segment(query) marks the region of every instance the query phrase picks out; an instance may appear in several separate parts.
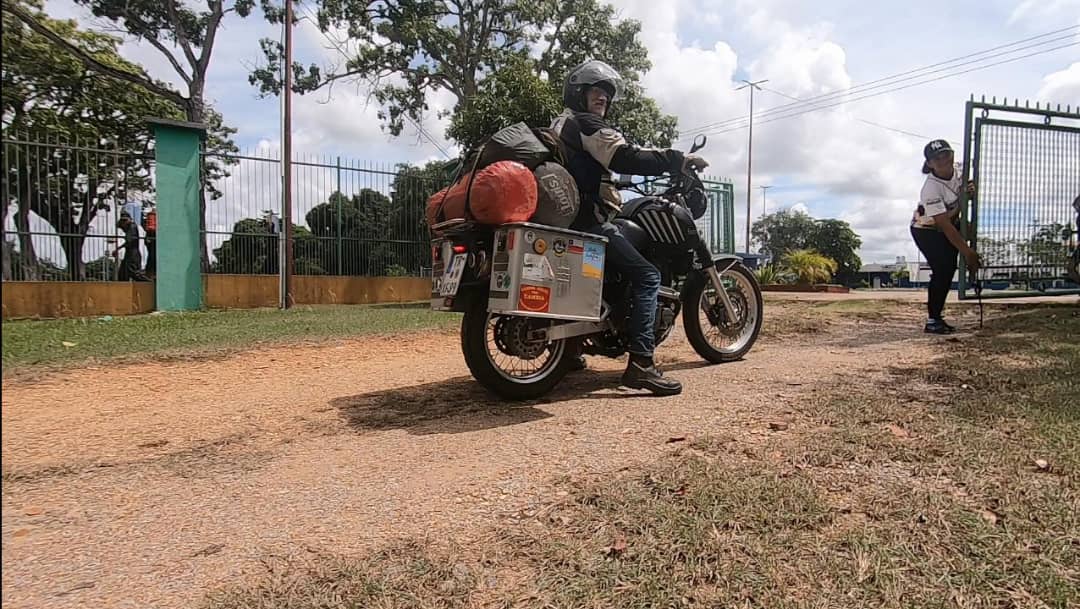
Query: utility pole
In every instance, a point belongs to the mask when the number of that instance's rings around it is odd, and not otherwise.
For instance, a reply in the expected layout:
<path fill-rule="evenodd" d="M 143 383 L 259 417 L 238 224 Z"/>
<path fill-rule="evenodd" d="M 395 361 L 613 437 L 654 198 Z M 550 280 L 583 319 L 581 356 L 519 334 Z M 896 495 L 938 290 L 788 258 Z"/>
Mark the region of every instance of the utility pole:
<path fill-rule="evenodd" d="M 755 89 L 761 90 L 759 85 L 769 81 L 766 79 L 753 82 L 743 79 L 744 85 L 736 89 L 736 91 L 746 88 L 750 88 L 749 109 L 749 122 L 748 155 L 747 180 L 747 207 L 746 230 L 746 252 L 750 253 L 751 200 L 752 182 L 752 149 L 753 127 L 753 102 Z"/>
<path fill-rule="evenodd" d="M 292 290 L 293 258 L 292 188 L 291 179 L 291 163 L 292 135 L 291 131 L 292 47 L 293 11 L 292 0 L 284 0 L 285 14 L 283 23 L 284 31 L 283 101 L 282 166 L 282 229 L 284 244 L 280 249 L 283 258 L 280 265 L 282 279 L 281 286 L 280 305 L 282 309 L 289 309 L 294 303 Z"/>
<path fill-rule="evenodd" d="M 762 198 L 763 206 L 762 217 L 766 216 L 766 191 L 773 186 L 769 185 L 765 185 L 759 187 L 762 191 Z"/>

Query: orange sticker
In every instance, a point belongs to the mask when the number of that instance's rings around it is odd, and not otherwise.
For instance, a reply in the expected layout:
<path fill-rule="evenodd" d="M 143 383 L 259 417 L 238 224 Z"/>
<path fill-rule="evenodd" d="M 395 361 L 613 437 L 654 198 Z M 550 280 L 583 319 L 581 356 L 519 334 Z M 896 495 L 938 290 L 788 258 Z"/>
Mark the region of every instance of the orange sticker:
<path fill-rule="evenodd" d="M 520 290 L 519 307 L 522 310 L 532 312 L 548 312 L 550 304 L 550 288 L 541 286 L 523 285 Z"/>

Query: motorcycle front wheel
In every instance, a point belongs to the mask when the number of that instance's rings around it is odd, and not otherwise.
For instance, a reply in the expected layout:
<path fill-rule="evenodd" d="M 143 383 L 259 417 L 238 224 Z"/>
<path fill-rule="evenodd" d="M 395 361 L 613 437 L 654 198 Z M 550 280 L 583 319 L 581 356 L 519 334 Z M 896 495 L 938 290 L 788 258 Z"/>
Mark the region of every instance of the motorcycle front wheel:
<path fill-rule="evenodd" d="M 567 373 L 572 362 L 571 351 L 571 338 L 545 343 L 529 339 L 530 331 L 549 325 L 546 320 L 488 313 L 486 299 L 478 299 L 469 306 L 464 315 L 461 328 L 461 346 L 466 363 L 474 378 L 483 386 L 503 399 L 512 400 L 536 399 L 550 392 Z"/>
<path fill-rule="evenodd" d="M 763 301 L 760 287 L 752 272 L 739 262 L 719 274 L 735 312 L 735 319 L 730 319 L 712 283 L 705 273 L 695 273 L 689 278 L 684 289 L 684 301 L 683 322 L 688 341 L 699 355 L 711 363 L 723 363 L 741 359 L 753 346 L 760 332 L 763 319 Z"/>

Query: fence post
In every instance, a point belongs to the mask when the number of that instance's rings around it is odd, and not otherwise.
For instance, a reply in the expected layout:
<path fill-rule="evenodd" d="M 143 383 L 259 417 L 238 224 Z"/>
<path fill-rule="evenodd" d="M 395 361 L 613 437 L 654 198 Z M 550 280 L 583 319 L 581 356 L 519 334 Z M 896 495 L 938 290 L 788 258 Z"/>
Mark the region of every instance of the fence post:
<path fill-rule="evenodd" d="M 341 223 L 341 211 L 342 205 L 339 199 L 336 211 L 336 245 L 337 275 L 340 276 L 343 274 L 342 265 L 342 246 Z M 336 160 L 336 191 L 339 195 L 344 196 L 341 187 L 341 158 L 339 155 Z"/>
<path fill-rule="evenodd" d="M 156 289 L 156 309 L 162 311 L 201 310 L 203 303 L 203 288 L 201 267 L 199 190 L 201 186 L 200 173 L 200 144 L 206 133 L 205 125 L 148 117 L 147 122 L 153 127 L 155 142 L 155 161 L 156 195 L 159 227 L 157 232 L 158 250 Z"/>

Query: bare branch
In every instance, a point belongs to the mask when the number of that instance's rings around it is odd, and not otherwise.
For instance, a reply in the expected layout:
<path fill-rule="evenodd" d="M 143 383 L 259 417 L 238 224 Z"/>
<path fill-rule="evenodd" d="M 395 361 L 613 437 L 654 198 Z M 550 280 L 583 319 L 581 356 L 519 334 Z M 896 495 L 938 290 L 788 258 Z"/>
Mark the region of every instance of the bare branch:
<path fill-rule="evenodd" d="M 211 16 L 207 24 L 207 30 L 201 50 L 201 54 L 195 66 L 195 74 L 197 78 L 204 78 L 208 68 L 214 43 L 224 12 L 221 0 L 214 0 L 209 3 L 212 8 Z"/>
<path fill-rule="evenodd" d="M 177 11 L 176 0 L 166 0 L 166 4 L 169 17 L 173 24 L 174 29 L 174 33 L 190 65 L 194 67 L 198 65 L 198 60 L 195 55 L 192 46 L 189 41 L 180 21 Z"/>
<path fill-rule="evenodd" d="M 151 37 L 143 37 L 147 41 L 166 57 L 184 82 L 186 84 L 190 86 L 192 83 L 192 78 L 183 68 L 175 56 L 157 38 Z"/>

